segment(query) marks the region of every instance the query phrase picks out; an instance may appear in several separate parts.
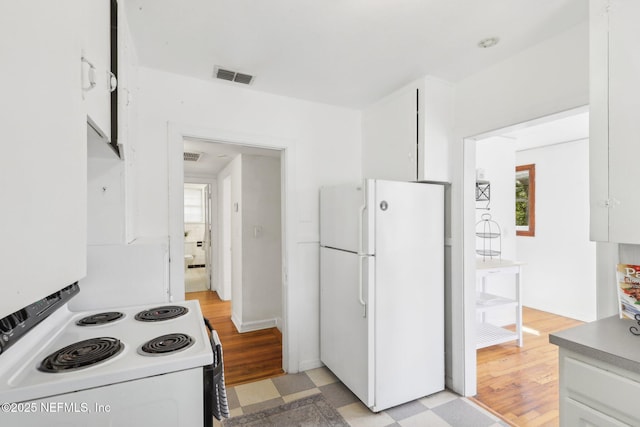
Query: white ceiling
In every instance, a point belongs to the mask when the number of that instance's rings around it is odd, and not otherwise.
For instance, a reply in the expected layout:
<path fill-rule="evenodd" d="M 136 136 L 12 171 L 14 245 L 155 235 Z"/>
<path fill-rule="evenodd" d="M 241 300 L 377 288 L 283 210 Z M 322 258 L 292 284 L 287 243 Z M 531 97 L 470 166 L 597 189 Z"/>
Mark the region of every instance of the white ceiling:
<path fill-rule="evenodd" d="M 361 109 L 407 83 L 427 74 L 454 82 L 586 20 L 588 16 L 588 2 L 584 0 L 265 0 L 127 0 L 126 6 L 132 34 L 141 65 L 231 85 L 237 84 L 213 79 L 214 66 L 219 66 L 255 76 L 251 89 L 313 101 Z M 488 37 L 500 37 L 500 44 L 488 50 L 477 47 L 478 41 Z"/>
<path fill-rule="evenodd" d="M 561 143 L 585 139 L 589 137 L 589 115 L 588 111 L 560 119 L 528 127 L 502 135 L 505 137 L 515 138 L 516 142 L 516 150 L 522 150 Z"/>
<path fill-rule="evenodd" d="M 476 141 L 483 144 L 490 143 L 496 141 L 503 141 L 505 138 L 513 141 L 515 151 L 519 151 L 562 143 L 581 140 L 589 138 L 589 111 L 581 111 L 561 118 L 549 120 L 534 121 L 536 123 L 525 123 L 521 125 L 515 126 L 516 130 L 508 130 L 503 133 L 499 133 L 493 136 Z"/>
<path fill-rule="evenodd" d="M 232 144 L 191 139 L 184 139 L 184 152 L 193 152 L 203 154 L 197 162 L 189 161 L 184 161 L 184 171 L 185 175 L 200 176 L 205 176 L 215 178 L 219 172 L 239 154 L 244 154 L 274 157 L 280 157 L 280 151 Z"/>

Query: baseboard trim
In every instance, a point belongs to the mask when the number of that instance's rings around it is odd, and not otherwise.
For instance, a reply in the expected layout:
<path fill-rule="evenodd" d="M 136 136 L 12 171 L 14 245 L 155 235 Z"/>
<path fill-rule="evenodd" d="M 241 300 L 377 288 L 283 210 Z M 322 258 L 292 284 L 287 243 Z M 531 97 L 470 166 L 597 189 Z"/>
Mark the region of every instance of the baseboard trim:
<path fill-rule="evenodd" d="M 246 322 L 242 322 L 234 315 L 232 315 L 231 319 L 239 333 L 243 333 L 248 332 L 276 327 L 277 327 L 277 318 Z"/>

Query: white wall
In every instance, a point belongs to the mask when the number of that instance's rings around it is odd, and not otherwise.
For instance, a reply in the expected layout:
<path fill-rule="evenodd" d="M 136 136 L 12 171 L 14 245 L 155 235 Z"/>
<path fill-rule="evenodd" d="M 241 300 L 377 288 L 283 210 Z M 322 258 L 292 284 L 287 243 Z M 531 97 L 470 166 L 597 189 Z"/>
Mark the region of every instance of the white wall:
<path fill-rule="evenodd" d="M 89 137 L 88 146 L 87 173 L 87 245 L 112 244 L 123 244 L 125 239 L 124 188 L 124 162 L 118 158 L 114 151 L 103 141 L 93 140 Z"/>
<path fill-rule="evenodd" d="M 242 271 L 242 290 L 243 308 L 240 332 L 279 325 L 282 311 L 282 271 L 281 218 L 281 171 L 279 158 L 250 155 L 242 155 Z"/>
<path fill-rule="evenodd" d="M 589 225 L 588 160 L 588 139 L 515 152 L 516 140 L 493 137 L 476 142 L 476 168 L 483 168 L 491 185 L 491 216 L 500 224 L 503 233 L 502 244 L 502 258 L 523 261 L 523 305 L 533 308 L 584 321 L 596 320 L 596 288 L 595 284 L 596 244 L 589 241 L 588 230 Z M 536 233 L 534 237 L 516 236 L 514 220 L 514 175 L 515 165 L 536 164 Z M 491 278 L 487 288 L 488 292 L 514 297 L 513 277 L 500 277 Z M 489 314 L 487 320 L 499 325 L 511 324 L 516 320 L 512 309 Z M 480 220 L 480 215 L 486 211 L 476 210 L 476 222 Z"/>
<path fill-rule="evenodd" d="M 286 175 L 285 221 L 288 234 L 285 251 L 288 257 L 285 293 L 287 323 L 283 332 L 286 347 L 288 338 L 290 350 L 285 368 L 292 372 L 319 366 L 319 282 L 318 191 L 320 186 L 349 181 L 357 181 L 361 175 L 360 142 L 361 138 L 360 111 L 351 110 L 261 93 L 232 85 L 190 78 L 141 67 L 138 74 L 140 88 L 138 98 L 139 119 L 134 183 L 138 196 L 135 203 L 137 236 L 166 236 L 169 232 L 168 181 L 169 177 L 168 138 L 168 124 L 188 126 L 213 133 L 228 135 L 232 142 L 252 141 L 257 146 L 273 149 L 276 144 L 286 149 L 285 163 Z"/>
<path fill-rule="evenodd" d="M 516 260 L 515 201 L 515 187 L 514 174 L 516 163 L 516 153 L 513 139 L 493 137 L 484 140 L 478 141 L 476 145 L 476 169 L 483 169 L 485 174 L 485 180 L 490 181 L 490 197 L 489 210 L 481 209 L 487 206 L 487 202 L 475 202 L 475 218 L 477 222 L 481 220 L 483 215 L 488 213 L 493 221 L 497 222 L 502 233 L 501 242 L 502 259 Z M 478 248 L 481 243 L 482 239 L 476 239 Z"/>
<path fill-rule="evenodd" d="M 231 229 L 232 209 L 232 202 L 233 198 L 231 185 L 231 166 L 229 163 L 217 176 L 217 180 L 218 186 L 217 191 L 220 196 L 217 206 L 217 215 L 219 219 L 216 229 L 219 237 L 216 241 L 217 255 L 217 265 L 220 267 L 214 273 L 217 279 L 217 285 L 216 289 L 220 298 L 226 301 L 231 300 L 232 296 L 232 261 L 230 252 L 232 244 L 232 233 Z M 228 184 L 228 195 L 224 190 Z"/>
<path fill-rule="evenodd" d="M 529 48 L 500 63 L 482 70 L 457 84 L 456 89 L 454 142 L 451 148 L 452 186 L 452 235 L 453 241 L 452 300 L 464 303 L 465 311 L 452 310 L 447 314 L 455 339 L 447 349 L 447 385 L 455 391 L 468 395 L 475 394 L 476 373 L 474 325 L 475 275 L 474 235 L 468 231 L 474 228 L 475 213 L 474 204 L 475 170 L 475 146 L 473 142 L 463 143 L 464 138 L 471 137 L 509 126 L 588 104 L 588 26 L 585 22 L 557 36 Z"/>
<path fill-rule="evenodd" d="M 523 301 L 526 306 L 584 321 L 596 320 L 596 244 L 589 241 L 589 143 L 586 139 L 517 152 L 516 157 L 518 164 L 535 164 L 535 222 L 535 237 L 519 236 L 517 240 L 517 251 L 519 260 L 527 263 L 523 268 Z"/>
<path fill-rule="evenodd" d="M 483 247 L 483 243 L 496 245 L 501 251 L 501 258 L 507 260 L 520 260 L 516 252 L 515 211 L 515 191 L 514 174 L 516 159 L 514 140 L 501 137 L 493 137 L 476 142 L 476 167 L 484 170 L 486 180 L 490 181 L 490 199 L 489 210 L 477 209 L 475 215 L 476 225 L 475 230 L 482 226 L 479 222 L 485 214 L 491 215 L 491 220 L 497 223 L 501 232 L 500 242 L 495 241 L 499 239 L 492 239 L 488 242 L 484 242 L 481 238 L 475 237 L 475 246 L 478 250 Z M 515 298 L 515 275 L 497 275 L 486 279 L 486 292 L 511 298 Z M 515 323 L 515 311 L 511 308 L 502 310 L 493 310 L 486 313 L 485 320 L 501 326 Z M 475 202 L 476 208 L 483 208 L 487 206 L 486 202 Z M 477 259 L 481 262 L 486 258 L 476 255 Z M 475 286 L 480 290 L 480 283 Z M 493 250 L 496 246 L 492 246 Z"/>
<path fill-rule="evenodd" d="M 281 218 L 281 167 L 279 158 L 239 154 L 218 174 L 219 194 L 223 193 L 222 187 L 227 176 L 231 176 L 231 214 L 232 280 L 230 296 L 232 303 L 232 319 L 238 331 L 243 332 L 276 326 L 281 327 L 282 305 L 282 241 Z M 224 203 L 218 203 L 218 217 L 223 218 Z M 223 251 L 223 239 L 216 239 L 221 258 Z M 224 224 L 221 220 L 217 234 L 222 237 Z M 223 283 L 223 271 L 219 268 L 218 283 Z M 221 289 L 223 298 L 229 299 L 227 290 Z M 222 257 L 217 264 L 224 266 Z"/>

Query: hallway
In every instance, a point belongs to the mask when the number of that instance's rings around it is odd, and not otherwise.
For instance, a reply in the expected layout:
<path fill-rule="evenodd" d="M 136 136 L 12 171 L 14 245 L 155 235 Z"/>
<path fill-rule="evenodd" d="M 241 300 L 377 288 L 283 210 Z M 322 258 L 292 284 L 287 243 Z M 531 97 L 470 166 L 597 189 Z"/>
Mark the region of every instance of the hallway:
<path fill-rule="evenodd" d="M 284 374 L 282 367 L 282 336 L 277 327 L 239 334 L 231 320 L 231 302 L 221 300 L 215 291 L 202 291 L 186 293 L 186 300 L 199 300 L 203 314 L 210 322 L 219 335 L 224 354 L 225 381 L 227 386 L 232 386 L 278 376 Z"/>

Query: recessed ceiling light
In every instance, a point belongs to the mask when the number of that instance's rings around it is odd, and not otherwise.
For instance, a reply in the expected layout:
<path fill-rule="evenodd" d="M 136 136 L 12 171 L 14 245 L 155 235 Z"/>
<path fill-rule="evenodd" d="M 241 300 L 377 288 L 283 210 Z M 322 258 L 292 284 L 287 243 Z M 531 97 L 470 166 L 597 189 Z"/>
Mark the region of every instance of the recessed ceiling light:
<path fill-rule="evenodd" d="M 220 158 L 226 158 L 229 156 L 226 154 L 218 154 L 217 157 Z"/>
<path fill-rule="evenodd" d="M 499 38 L 497 37 L 489 37 L 491 38 L 486 38 L 481 40 L 478 44 L 478 47 L 483 48 L 489 48 L 494 46 L 499 43 Z"/>

